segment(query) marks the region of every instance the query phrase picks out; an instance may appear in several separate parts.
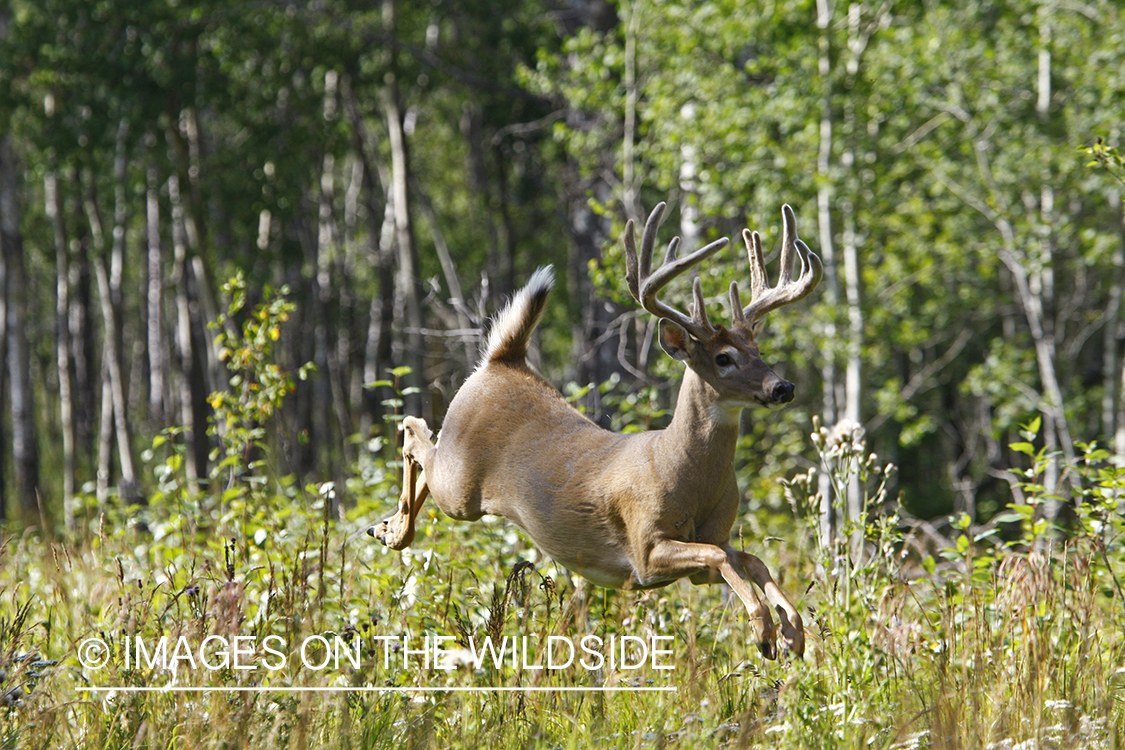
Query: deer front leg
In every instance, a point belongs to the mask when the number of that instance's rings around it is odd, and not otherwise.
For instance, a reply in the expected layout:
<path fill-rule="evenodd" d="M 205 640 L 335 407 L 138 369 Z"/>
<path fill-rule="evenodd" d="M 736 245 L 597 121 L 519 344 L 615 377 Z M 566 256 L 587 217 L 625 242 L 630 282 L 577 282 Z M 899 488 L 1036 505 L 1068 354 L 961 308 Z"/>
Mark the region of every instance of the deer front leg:
<path fill-rule="evenodd" d="M 778 613 L 783 644 L 789 651 L 799 657 L 804 653 L 805 642 L 802 618 L 796 609 L 773 579 L 767 566 L 756 556 L 728 548 L 728 553 L 734 556 L 739 566 L 763 592 Z"/>
<path fill-rule="evenodd" d="M 708 544 L 685 542 L 665 539 L 657 542 L 648 555 L 644 579 L 657 581 L 690 575 L 693 583 L 717 582 L 716 573 L 726 582 L 743 603 L 749 615 L 749 623 L 755 641 L 762 655 L 771 660 L 777 658 L 776 632 L 770 612 L 750 586 L 739 573 L 735 551 Z"/>
<path fill-rule="evenodd" d="M 432 434 L 423 420 L 409 416 L 404 421 L 403 466 L 404 470 L 403 487 L 397 512 L 391 517 L 368 529 L 367 533 L 383 542 L 387 546 L 397 550 L 404 549 L 412 543 L 415 535 L 415 519 L 430 491 L 425 478 L 423 460 L 428 461 L 435 448 L 430 438 Z"/>

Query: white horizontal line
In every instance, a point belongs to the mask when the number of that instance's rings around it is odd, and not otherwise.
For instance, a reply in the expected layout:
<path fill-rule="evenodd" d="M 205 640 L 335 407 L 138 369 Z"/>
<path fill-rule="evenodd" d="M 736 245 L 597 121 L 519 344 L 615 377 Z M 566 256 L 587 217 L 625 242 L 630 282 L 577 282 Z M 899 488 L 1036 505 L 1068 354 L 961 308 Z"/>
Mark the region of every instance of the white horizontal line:
<path fill-rule="evenodd" d="M 538 686 L 516 687 L 373 687 L 238 687 L 174 686 L 161 687 L 111 686 L 109 687 L 82 687 L 77 689 L 81 692 L 216 692 L 370 692 L 395 693 L 428 692 L 677 692 L 677 687 L 550 687 Z"/>

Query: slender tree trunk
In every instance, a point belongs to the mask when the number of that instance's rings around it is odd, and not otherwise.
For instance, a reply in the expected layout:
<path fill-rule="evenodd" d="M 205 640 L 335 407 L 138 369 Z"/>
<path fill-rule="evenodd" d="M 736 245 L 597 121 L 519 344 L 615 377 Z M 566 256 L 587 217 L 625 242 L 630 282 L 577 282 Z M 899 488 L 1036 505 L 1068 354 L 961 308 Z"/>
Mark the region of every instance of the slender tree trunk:
<path fill-rule="evenodd" d="M 624 71 L 623 82 L 625 91 L 622 148 L 622 198 L 627 218 L 633 218 L 638 224 L 643 222 L 642 210 L 639 204 L 639 192 L 634 161 L 637 130 L 637 111 L 638 89 L 636 76 L 637 64 L 637 40 L 640 30 L 641 15 L 639 1 L 634 1 L 629 8 L 628 21 L 625 27 L 624 52 Z"/>
<path fill-rule="evenodd" d="M 393 201 L 387 199 L 381 222 L 375 212 L 374 199 L 370 203 L 370 215 L 372 237 L 377 239 L 374 262 L 377 277 L 378 289 L 371 302 L 364 360 L 364 379 L 367 384 L 387 380 L 393 359 L 392 337 L 395 314 L 394 296 L 395 280 L 393 241 Z M 384 401 L 393 397 L 393 392 L 389 387 L 367 388 L 368 399 L 365 412 L 372 421 L 363 428 L 365 435 L 381 427 L 381 421 L 386 413 Z"/>
<path fill-rule="evenodd" d="M 1107 394 L 1103 401 L 1103 418 L 1105 435 L 1113 434 L 1114 455 L 1118 466 L 1125 466 L 1125 362 L 1117 357 L 1117 331 L 1125 312 L 1125 301 L 1122 297 L 1122 288 L 1125 283 L 1125 212 L 1122 205 L 1122 194 L 1115 190 L 1111 196 L 1111 207 L 1115 208 L 1119 219 L 1120 241 L 1114 251 L 1114 278 L 1113 291 L 1116 301 L 1112 315 L 1106 323 L 1104 345 L 1106 352 Z"/>
<path fill-rule="evenodd" d="M 567 195 L 568 217 L 571 233 L 568 286 L 571 292 L 573 357 L 576 381 L 583 384 L 600 384 L 621 368 L 617 358 L 618 336 L 605 336 L 616 317 L 616 311 L 598 296 L 588 271 L 590 261 L 599 259 L 608 236 L 606 221 L 591 208 L 586 186 L 578 177 L 576 165 L 572 162 L 568 166 L 570 188 Z M 609 415 L 603 411 L 599 388 L 591 388 L 587 394 L 584 406 L 588 415 L 604 427 L 609 427 Z M 596 200 L 605 201 L 608 197 L 608 189 L 603 182 L 596 182 L 593 187 Z"/>
<path fill-rule="evenodd" d="M 103 395 L 98 467 L 98 484 L 99 502 L 107 502 L 110 481 L 112 445 L 115 437 L 120 471 L 119 496 L 130 501 L 136 496 L 137 487 L 122 358 L 124 339 L 119 311 L 121 307 L 121 279 L 124 263 L 127 218 L 125 181 L 126 177 L 126 159 L 124 142 L 127 124 L 123 121 L 119 127 L 113 173 L 115 186 L 114 213 L 111 245 L 106 249 L 102 222 L 98 208 L 93 175 L 91 176 L 86 203 L 86 210 L 92 237 L 98 250 L 93 261 L 98 288 L 103 326 Z"/>
<path fill-rule="evenodd" d="M 391 156 L 391 185 L 395 223 L 395 237 L 399 267 L 398 286 L 403 311 L 404 343 L 403 361 L 413 369 L 407 383 L 419 389 L 404 396 L 405 413 L 423 415 L 428 405 L 424 367 L 426 342 L 423 333 L 422 295 L 411 215 L 409 188 L 409 158 L 407 136 L 405 132 L 398 80 L 394 72 L 388 72 L 382 96 L 386 119 Z M 395 31 L 396 0 L 383 0 L 384 27 L 392 36 Z"/>
<path fill-rule="evenodd" d="M 386 370 L 392 360 L 391 335 L 394 313 L 394 298 L 393 237 L 394 213 L 388 190 L 389 176 L 384 168 L 373 159 L 378 150 L 364 122 L 349 82 L 346 78 L 342 89 L 345 108 L 352 123 L 353 147 L 363 167 L 362 195 L 365 195 L 369 248 L 368 253 L 376 273 L 377 289 L 370 302 L 363 356 L 362 379 L 365 386 L 387 378 Z M 383 401 L 391 397 L 390 389 L 385 387 L 365 387 L 363 413 L 360 424 L 360 433 L 366 437 L 382 427 Z"/>
<path fill-rule="evenodd" d="M 1064 442 L 1066 455 L 1073 455 L 1073 445 L 1066 421 L 1061 391 L 1053 374 L 1057 357 L 1057 343 L 1054 310 L 1055 304 L 1053 263 L 1055 236 L 1054 224 L 1055 220 L 1053 178 L 1044 168 L 1043 182 L 1040 192 L 1040 220 L 1042 228 L 1035 272 L 1030 275 L 1030 288 L 1042 313 L 1041 324 L 1044 340 L 1040 348 L 1045 348 L 1049 353 L 1052 375 L 1049 387 L 1057 391 L 1050 396 L 1056 407 L 1044 422 L 1045 429 L 1043 433 L 1048 447 L 1048 466 L 1044 477 L 1048 493 L 1055 493 L 1060 482 L 1062 470 L 1058 441 Z M 1045 5 L 1039 9 L 1040 48 L 1038 58 L 1037 95 L 1036 113 L 1041 123 L 1046 125 L 1050 117 L 1051 87 L 1051 45 L 1050 7 Z M 1061 513 L 1063 502 L 1051 498 L 1043 506 L 1046 517 L 1053 520 Z"/>
<path fill-rule="evenodd" d="M 114 345 L 108 340 L 114 335 L 111 321 L 105 315 L 105 299 L 108 292 L 99 279 L 99 300 L 102 304 L 103 337 L 96 463 L 96 495 L 99 506 L 104 508 L 108 502 L 112 481 L 113 417 L 112 376 L 109 370 L 109 352 Z M 94 175 L 89 175 L 84 204 L 94 251 L 93 264 L 96 278 L 101 275 L 97 272 L 103 268 L 105 249 L 103 225 L 98 207 Z"/>
<path fill-rule="evenodd" d="M 9 300 L 8 291 L 8 273 L 7 252 L 4 234 L 0 233 L 0 414 L 10 414 L 8 394 L 8 324 L 7 326 Z M 0 453 L 0 523 L 6 523 L 8 504 L 8 485 L 5 469 L 7 462 L 6 450 Z M 0 450 L 10 444 L 4 432 L 5 420 L 0 418 Z M 6 179 L 3 173 L 6 164 L 0 160 L 0 184 Z M 2 159 L 6 145 L 0 141 L 0 159 Z M 0 185 L 0 201 L 4 198 L 3 187 Z M 0 228 L 5 217 L 0 216 Z M 3 20 L 2 10 L 0 12 L 0 20 Z"/>
<path fill-rule="evenodd" d="M 355 410 L 363 401 L 363 382 L 357 359 L 360 319 L 353 281 L 363 261 L 359 235 L 361 204 L 365 182 L 365 162 L 353 154 L 350 158 L 350 174 L 344 200 L 344 274 L 346 281 L 341 291 L 342 305 L 346 312 L 347 324 L 340 333 L 337 344 L 339 359 L 345 368 L 344 374 L 345 398 L 350 409 Z M 357 428 L 359 414 L 352 413 L 352 435 Z"/>
<path fill-rule="evenodd" d="M 70 351 L 74 388 L 74 411 L 76 451 L 80 472 L 83 467 L 82 456 L 91 457 L 95 454 L 94 448 L 97 396 L 100 391 L 100 374 L 94 337 L 92 307 L 93 303 L 92 276 L 89 262 L 91 238 L 88 226 L 81 221 L 74 225 L 77 235 L 71 243 L 70 273 L 68 281 L 68 295 L 70 303 L 68 317 Z M 81 203 L 84 190 L 79 170 L 71 170 L 71 192 Z M 92 467 L 88 458 L 84 466 Z"/>
<path fill-rule="evenodd" d="M 121 497 L 127 501 L 133 501 L 139 496 L 133 451 L 125 377 L 124 321 L 120 312 L 123 306 L 122 283 L 125 261 L 128 214 L 125 140 L 127 133 L 127 123 L 123 119 L 119 126 L 114 166 L 115 207 L 110 262 L 106 282 L 108 297 L 103 293 L 103 318 L 107 327 L 107 342 L 112 343 L 112 352 L 107 345 L 106 355 L 110 362 L 115 426 L 122 480 L 119 490 Z M 106 270 L 104 262 L 95 269 L 102 287 L 101 276 Z M 108 311 L 104 308 L 106 298 L 110 304 Z M 111 314 L 112 320 L 105 317 L 106 311 Z"/>
<path fill-rule="evenodd" d="M 201 389 L 194 384 L 202 377 L 202 368 L 198 362 L 192 335 L 191 304 L 188 292 L 189 274 L 187 240 L 177 174 L 172 174 L 167 182 L 171 209 L 173 256 L 173 273 L 170 283 L 176 291 L 176 343 L 179 362 L 179 373 L 177 381 L 177 398 L 180 409 L 180 423 L 185 429 L 186 446 L 184 464 L 190 494 L 196 494 L 206 469 L 205 421 L 198 418 L 201 411 L 196 402 L 196 393 Z"/>
<path fill-rule="evenodd" d="M 113 405 L 111 377 L 108 372 L 108 357 L 103 357 L 103 363 L 99 404 L 99 427 L 97 441 L 96 474 L 96 496 L 99 508 L 104 509 L 108 504 L 113 477 L 112 473 L 113 441 Z"/>
<path fill-rule="evenodd" d="M 100 389 L 100 371 L 97 366 L 96 348 L 94 338 L 92 305 L 93 299 L 89 256 L 91 239 L 86 227 L 80 227 L 81 235 L 74 247 L 75 253 L 71 260 L 71 267 L 68 285 L 70 294 L 69 331 L 75 390 L 75 418 L 76 454 L 91 456 L 95 433 L 96 411 L 96 400 L 94 396 Z"/>
<path fill-rule="evenodd" d="M 689 251 L 700 246 L 699 213 L 695 200 L 697 191 L 698 156 L 694 144 L 685 141 L 680 150 L 681 162 L 679 172 L 679 186 L 683 196 L 680 208 L 680 235 L 683 239 L 683 246 Z M 696 108 L 694 104 L 687 104 L 681 111 L 681 116 L 687 122 L 694 120 L 696 115 Z"/>
<path fill-rule="evenodd" d="M 121 353 L 121 322 L 113 296 L 112 279 L 103 256 L 95 259 L 95 269 L 100 293 L 102 316 L 105 329 L 105 358 L 110 400 L 109 404 L 121 471 L 120 496 L 129 501 L 135 499 L 137 488 L 135 466 L 132 454 L 131 433 L 127 412 Z"/>
<path fill-rule="evenodd" d="M 312 414 L 314 435 L 326 442 L 336 439 L 332 429 L 332 416 L 337 407 L 336 396 L 332 387 L 334 363 L 329 341 L 328 320 L 331 315 L 333 255 L 336 249 L 333 215 L 335 158 L 330 154 L 324 154 L 321 167 L 317 240 L 314 246 L 315 291 L 314 298 L 315 309 L 311 311 L 313 334 L 313 360 L 318 369 L 319 375 L 311 384 L 314 401 L 320 405 Z"/>
<path fill-rule="evenodd" d="M 422 296 L 409 205 L 406 144 L 397 106 L 392 105 L 387 108 L 392 152 L 392 172 L 393 206 L 395 221 L 395 241 L 398 263 L 398 287 L 401 303 L 405 348 L 403 360 L 413 370 L 407 381 L 420 390 L 405 397 L 405 412 L 410 413 L 422 413 L 425 401 L 425 341 L 422 331 L 424 324 L 421 305 Z M 394 100 L 393 92 L 387 99 Z"/>
<path fill-rule="evenodd" d="M 476 365 L 477 349 L 474 340 L 466 333 L 473 328 L 468 312 L 457 268 L 440 226 L 440 219 L 428 198 L 421 189 L 416 189 L 417 203 L 426 221 L 430 226 L 432 238 L 450 297 L 449 301 L 454 314 L 456 328 L 465 333 L 461 337 L 463 356 L 457 370 L 466 373 Z"/>
<path fill-rule="evenodd" d="M 22 235 L 21 168 L 9 134 L 0 141 L 0 252 L 3 262 L 5 332 L 11 415 L 11 438 L 13 477 L 22 517 L 25 523 L 34 524 L 39 522 L 39 458 L 35 420 L 34 390 L 31 375 L 31 355 L 26 333 L 27 322 L 31 313 L 28 307 L 28 283 Z"/>
<path fill-rule="evenodd" d="M 500 222 L 500 242 L 505 259 L 504 267 L 507 271 L 507 277 L 502 280 L 513 293 L 516 288 L 516 280 L 519 252 L 519 239 L 512 213 L 513 207 L 508 185 L 508 171 L 511 160 L 505 157 L 502 147 L 498 145 L 492 150 L 496 169 L 496 184 Z"/>
<path fill-rule="evenodd" d="M 358 414 L 355 410 L 362 402 L 362 379 L 357 367 L 357 347 L 359 319 L 355 286 L 358 270 L 362 263 L 358 236 L 360 201 L 363 189 L 364 173 L 363 163 L 353 155 L 349 155 L 346 170 L 348 178 L 344 195 L 344 231 L 340 264 L 341 279 L 337 295 L 339 301 L 341 322 L 337 329 L 336 344 L 336 355 L 339 366 L 340 398 L 347 415 L 347 437 L 354 436 L 358 428 Z M 351 464 L 357 459 L 357 450 L 353 441 L 349 439 L 344 460 Z"/>
<path fill-rule="evenodd" d="M 168 417 L 168 399 L 166 391 L 167 375 L 167 361 L 164 332 L 165 321 L 164 302 L 163 254 L 160 229 L 159 180 L 157 169 L 153 166 L 147 170 L 146 181 L 147 288 L 146 293 L 147 319 L 146 339 L 149 368 L 149 418 L 154 425 L 166 425 Z"/>
<path fill-rule="evenodd" d="M 1057 354 L 1056 343 L 1043 324 L 1045 311 L 1041 288 L 1032 287 L 1032 278 L 1024 264 L 1019 260 L 1015 246 L 1014 230 L 1006 220 L 999 219 L 998 224 L 1004 241 L 998 255 L 1013 276 L 1035 350 L 1038 367 L 1043 388 L 1043 402 L 1039 406 L 1044 419 L 1042 432 L 1047 447 L 1060 449 L 1068 464 L 1074 461 L 1074 443 L 1071 438 L 1064 410 L 1065 401 L 1056 371 Z M 1049 484 L 1047 492 L 1053 492 L 1058 488 Z"/>
<path fill-rule="evenodd" d="M 840 210 L 843 224 L 842 245 L 845 291 L 848 314 L 848 333 L 844 396 L 844 418 L 857 425 L 862 425 L 862 361 L 864 318 L 861 303 L 861 283 L 857 242 L 855 201 L 859 195 L 859 181 L 855 173 L 856 151 L 862 147 L 857 141 L 856 104 L 854 97 L 845 97 L 844 110 L 845 140 L 849 144 L 840 165 L 846 170 L 847 199 L 841 202 Z M 860 28 L 863 6 L 859 3 L 851 3 L 848 8 L 848 56 L 846 66 L 850 89 L 855 89 L 854 82 L 859 74 L 861 58 L 867 42 Z M 857 471 L 852 477 L 847 490 L 847 504 L 849 517 L 860 524 L 867 524 L 864 515 L 864 491 Z M 853 557 L 858 560 L 862 550 L 864 535 L 863 530 L 857 529 L 850 540 Z"/>
<path fill-rule="evenodd" d="M 843 202 L 842 208 L 844 229 L 842 246 L 844 263 L 845 291 L 848 310 L 848 328 L 847 361 L 845 377 L 845 418 L 855 424 L 862 425 L 862 368 L 863 320 L 857 243 L 856 238 L 854 204 L 849 200 Z M 851 479 L 847 492 L 847 502 L 849 517 L 854 521 L 865 523 L 863 503 L 863 489 L 857 472 Z M 853 538 L 853 553 L 858 554 L 863 537 L 862 531 L 857 531 L 857 538 Z"/>
<path fill-rule="evenodd" d="M 198 337 L 193 355 L 201 373 L 203 397 L 213 391 L 225 388 L 226 381 L 209 326 L 218 320 L 218 307 L 210 274 L 204 260 L 206 236 L 205 208 L 201 184 L 203 141 L 197 108 L 186 107 L 177 113 L 178 127 L 168 128 L 167 135 L 177 159 L 179 220 L 187 249 L 186 259 L 193 284 L 193 310 L 200 319 L 198 329 L 192 332 Z M 208 412 L 205 403 L 198 413 L 205 419 Z"/>
<path fill-rule="evenodd" d="M 60 424 L 63 466 L 63 502 L 64 526 L 70 534 L 76 530 L 75 505 L 76 475 L 73 389 L 71 375 L 69 323 L 69 256 L 67 246 L 68 242 L 56 166 L 52 164 L 44 178 L 45 211 L 52 225 L 55 243 L 56 277 L 56 362 L 59 391 Z"/>
<path fill-rule="evenodd" d="M 8 304 L 7 287 L 7 264 L 2 246 L 0 246 L 0 414 L 10 412 L 7 396 L 8 391 L 7 362 L 7 308 Z M 8 500 L 7 479 L 5 472 L 6 460 L 6 455 L 0 451 L 0 523 L 5 523 L 7 519 Z M 6 420 L 0 419 L 0 448 L 9 444 L 4 429 Z"/>
<path fill-rule="evenodd" d="M 331 407 L 317 409 L 314 415 L 314 428 L 325 446 L 333 445 L 342 446 L 344 451 L 343 464 L 351 463 L 350 444 L 345 438 L 351 433 L 344 383 L 346 378 L 342 370 L 347 365 L 338 358 L 339 330 L 348 324 L 339 314 L 333 315 L 332 304 L 344 282 L 337 270 L 342 249 L 340 229 L 336 217 L 336 161 L 333 154 L 326 152 L 322 159 L 318 202 L 317 235 L 314 264 L 316 271 L 316 309 L 314 313 L 314 360 L 322 375 L 312 383 L 318 403 Z M 326 123 L 332 123 L 337 119 L 338 99 L 338 74 L 330 69 L 324 76 L 325 93 L 323 104 L 323 116 Z M 322 449 L 318 456 L 331 464 L 325 468 L 336 480 L 340 491 L 334 496 L 332 513 L 339 512 L 338 499 L 343 487 L 343 467 L 332 450 Z M 329 320 L 334 320 L 333 331 L 337 331 L 335 341 L 329 327 Z"/>
<path fill-rule="evenodd" d="M 817 0 L 817 24 L 819 31 L 818 75 L 824 88 L 819 131 L 820 136 L 817 165 L 819 187 L 817 196 L 820 254 L 824 268 L 823 280 L 825 301 L 830 311 L 839 309 L 840 299 L 839 283 L 831 223 L 831 208 L 832 190 L 830 182 L 830 166 L 833 131 L 831 103 L 832 99 L 830 41 L 831 8 L 827 0 Z M 821 368 L 823 396 L 821 415 L 824 426 L 831 428 L 839 419 L 837 368 L 833 356 L 825 352 Z M 821 512 L 820 527 L 822 543 L 829 547 L 833 544 L 839 522 L 836 517 L 832 486 L 829 475 L 822 471 L 819 475 L 819 492 L 821 499 Z M 838 336 L 835 321 L 829 317 L 824 324 L 823 338 L 831 343 Z"/>
<path fill-rule="evenodd" d="M 389 178 L 385 168 L 374 160 L 379 148 L 365 124 L 349 80 L 345 77 L 341 89 L 343 104 L 351 122 L 353 149 L 362 166 L 362 182 L 360 196 L 365 203 L 368 234 L 368 254 L 371 264 L 375 269 L 378 288 L 369 305 L 367 330 L 364 342 L 362 372 L 364 407 L 360 421 L 360 433 L 367 438 L 382 425 L 383 401 L 391 396 L 389 388 L 367 386 L 385 378 L 391 355 L 390 339 L 394 313 L 393 233 L 393 208 L 387 198 Z"/>
<path fill-rule="evenodd" d="M 493 181 L 490 177 L 488 150 L 485 143 L 480 102 L 473 101 L 465 104 L 460 121 L 460 130 L 467 145 L 467 171 L 470 188 L 488 238 L 488 251 L 485 271 L 494 283 L 494 295 L 505 296 L 512 291 L 514 284 L 514 260 L 507 251 L 494 215 L 494 204 L 499 204 L 501 199 L 494 199 L 492 193 Z"/>

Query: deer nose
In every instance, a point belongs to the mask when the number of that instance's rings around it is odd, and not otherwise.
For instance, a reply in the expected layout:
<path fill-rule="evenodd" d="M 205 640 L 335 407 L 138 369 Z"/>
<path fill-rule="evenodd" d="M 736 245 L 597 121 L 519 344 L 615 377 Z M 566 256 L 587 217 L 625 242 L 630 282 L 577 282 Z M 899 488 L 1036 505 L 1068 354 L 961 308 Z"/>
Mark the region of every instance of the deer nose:
<path fill-rule="evenodd" d="M 795 387 L 793 383 L 786 381 L 781 381 L 773 387 L 771 395 L 773 402 L 782 403 L 787 403 L 793 400 Z"/>

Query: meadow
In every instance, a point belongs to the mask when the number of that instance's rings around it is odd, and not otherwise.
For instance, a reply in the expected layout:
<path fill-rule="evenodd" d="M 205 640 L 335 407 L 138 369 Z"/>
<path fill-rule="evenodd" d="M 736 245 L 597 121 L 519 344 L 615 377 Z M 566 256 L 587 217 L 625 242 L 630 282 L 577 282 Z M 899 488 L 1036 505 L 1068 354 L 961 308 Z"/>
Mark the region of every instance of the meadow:
<path fill-rule="evenodd" d="M 412 548 L 392 552 L 363 533 L 391 510 L 400 482 L 392 448 L 373 441 L 343 488 L 330 483 L 300 485 L 275 465 L 273 415 L 287 392 L 286 375 L 271 365 L 271 342 L 288 309 L 276 303 L 248 317 L 239 336 L 221 342 L 232 371 L 231 390 L 213 397 L 216 462 L 208 490 L 188 482 L 175 429 L 159 436 L 144 456 L 153 489 L 144 505 L 89 505 L 81 532 L 67 539 L 33 527 L 0 542 L 0 745 L 4 748 L 309 748 L 643 748 L 647 747 L 892 748 L 1117 748 L 1125 742 L 1124 523 L 1117 507 L 1125 478 L 1093 444 L 1068 468 L 1076 511 L 1064 529 L 1046 524 L 1036 509 L 1046 499 L 1038 482 L 1050 456 L 1034 448 L 1038 423 L 1025 425 L 1018 501 L 985 528 L 964 517 L 925 527 L 903 521 L 886 486 L 895 469 L 868 451 L 861 431 L 835 433 L 814 424 L 806 446 L 819 469 L 774 482 L 787 501 L 769 515 L 747 512 L 736 526 L 737 543 L 762 557 L 804 613 L 809 646 L 803 659 L 762 660 L 748 637 L 743 608 L 720 588 L 676 585 L 643 593 L 600 590 L 554 566 L 505 522 L 455 523 L 427 505 Z M 844 539 L 819 539 L 818 471 L 843 488 L 858 474 L 869 514 L 844 526 Z"/>

